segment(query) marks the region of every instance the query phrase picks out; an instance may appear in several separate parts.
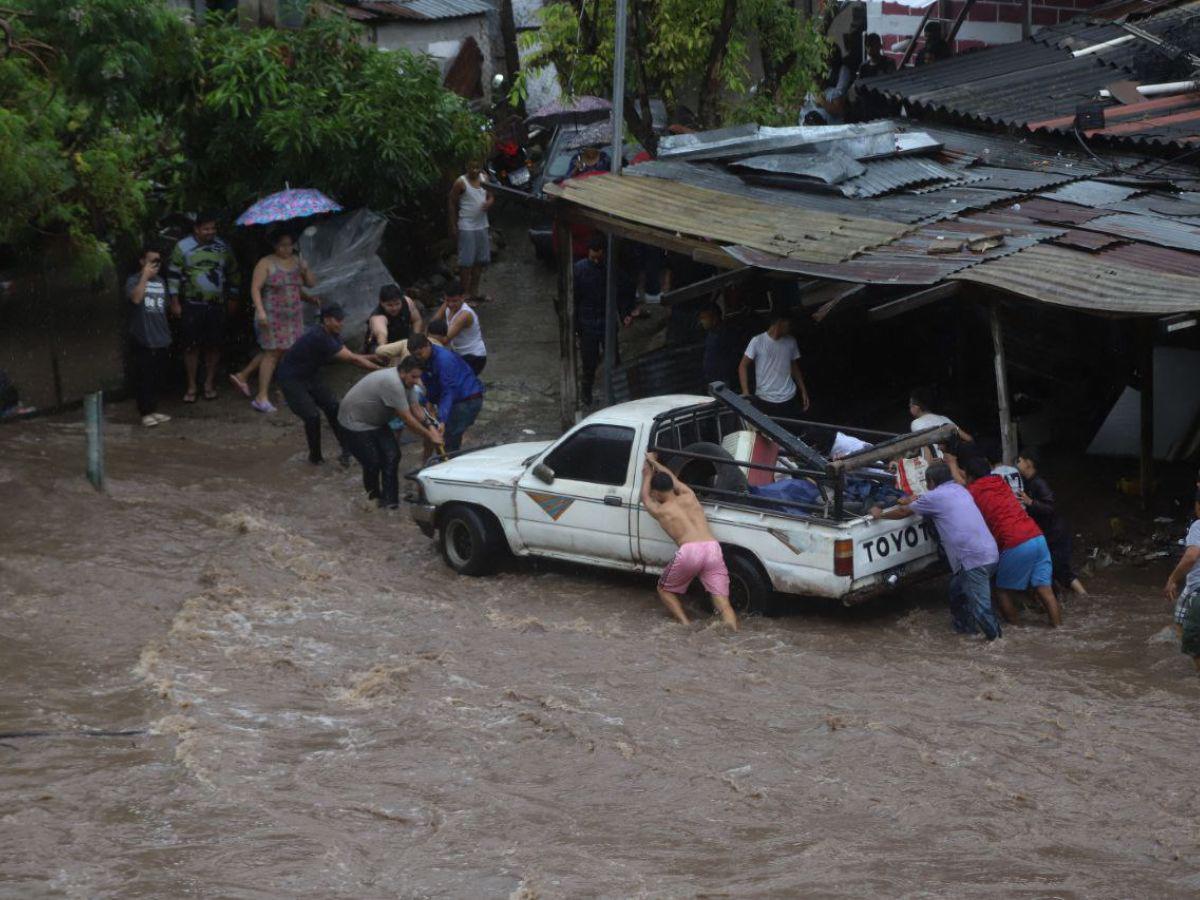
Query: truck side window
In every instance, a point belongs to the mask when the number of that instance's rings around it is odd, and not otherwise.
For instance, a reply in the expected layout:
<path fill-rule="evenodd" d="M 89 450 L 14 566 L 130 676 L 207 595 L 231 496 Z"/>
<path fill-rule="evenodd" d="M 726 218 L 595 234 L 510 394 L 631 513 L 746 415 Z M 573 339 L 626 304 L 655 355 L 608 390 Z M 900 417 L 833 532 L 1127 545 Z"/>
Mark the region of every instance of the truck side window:
<path fill-rule="evenodd" d="M 556 478 L 617 486 L 625 484 L 635 433 L 632 428 L 601 424 L 583 428 L 557 447 L 546 457 L 545 462 L 553 471 Z"/>

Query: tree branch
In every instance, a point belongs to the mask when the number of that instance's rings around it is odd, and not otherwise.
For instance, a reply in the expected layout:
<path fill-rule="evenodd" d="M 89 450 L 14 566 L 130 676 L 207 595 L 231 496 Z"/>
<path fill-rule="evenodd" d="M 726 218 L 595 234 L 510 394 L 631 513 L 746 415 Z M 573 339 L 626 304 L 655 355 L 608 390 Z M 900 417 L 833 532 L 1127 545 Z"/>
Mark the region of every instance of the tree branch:
<path fill-rule="evenodd" d="M 724 0 L 721 18 L 711 44 L 704 77 L 701 86 L 698 114 L 704 127 L 712 127 L 716 125 L 716 109 L 720 86 L 720 71 L 728 50 L 729 40 L 735 21 L 737 9 L 737 0 Z"/>

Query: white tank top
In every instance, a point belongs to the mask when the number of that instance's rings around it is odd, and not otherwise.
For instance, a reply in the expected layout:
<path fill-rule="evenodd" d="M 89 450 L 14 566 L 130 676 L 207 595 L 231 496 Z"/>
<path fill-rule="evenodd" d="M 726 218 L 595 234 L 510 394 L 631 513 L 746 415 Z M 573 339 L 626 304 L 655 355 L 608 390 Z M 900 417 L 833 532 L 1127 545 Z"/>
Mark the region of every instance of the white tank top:
<path fill-rule="evenodd" d="M 448 329 L 460 317 L 466 313 L 470 313 L 472 317 L 472 322 L 461 330 L 452 340 L 450 344 L 451 349 L 463 356 L 487 356 L 487 351 L 483 339 L 478 317 L 468 304 L 464 303 L 460 308 L 457 314 L 453 315 L 449 309 L 444 312 Z"/>
<path fill-rule="evenodd" d="M 487 196 L 487 192 L 482 186 L 474 187 L 466 176 L 459 176 L 464 188 L 459 200 L 458 229 L 463 230 L 480 230 L 489 228 L 487 212 L 484 206 Z"/>

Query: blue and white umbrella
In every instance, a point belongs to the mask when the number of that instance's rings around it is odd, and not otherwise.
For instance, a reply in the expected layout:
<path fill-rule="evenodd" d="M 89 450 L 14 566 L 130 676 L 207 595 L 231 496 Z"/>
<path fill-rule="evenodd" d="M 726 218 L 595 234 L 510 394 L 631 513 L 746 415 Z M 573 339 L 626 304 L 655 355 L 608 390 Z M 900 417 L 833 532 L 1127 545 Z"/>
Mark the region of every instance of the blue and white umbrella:
<path fill-rule="evenodd" d="M 262 225 L 327 213 L 339 212 L 343 209 L 339 204 L 316 189 L 287 189 L 271 195 L 256 202 L 239 216 L 236 221 L 237 226 Z"/>

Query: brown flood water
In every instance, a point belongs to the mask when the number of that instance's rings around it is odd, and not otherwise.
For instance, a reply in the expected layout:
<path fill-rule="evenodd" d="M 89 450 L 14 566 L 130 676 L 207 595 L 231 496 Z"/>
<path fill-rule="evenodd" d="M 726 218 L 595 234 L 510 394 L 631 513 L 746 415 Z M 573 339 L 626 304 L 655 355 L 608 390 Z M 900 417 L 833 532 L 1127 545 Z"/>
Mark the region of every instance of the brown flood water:
<path fill-rule="evenodd" d="M 182 410 L 185 417 L 153 432 L 136 428 L 127 403 L 112 411 L 109 495 L 97 496 L 82 478 L 82 426 L 67 417 L 0 430 L 0 732 L 53 731 L 55 735 L 0 739 L 0 897 L 404 897 L 977 896 L 1080 897 L 1195 896 L 1200 889 L 1196 722 L 1200 685 L 1171 637 L 1160 568 L 1096 579 L 1094 596 L 1069 605 L 1064 629 L 1053 634 L 1033 616 L 992 646 L 952 635 L 938 586 L 869 610 L 808 612 L 751 621 L 735 636 L 705 623 L 682 629 L 666 620 L 646 579 L 519 562 L 487 581 L 453 577 L 406 516 L 382 515 L 358 501 L 355 471 L 309 469 L 301 460 L 299 425 L 285 412 L 266 423 L 231 402 Z M 524 425 L 551 419 L 553 365 L 521 382 L 497 354 L 491 434 L 512 440 Z M 504 391 L 540 397 L 519 416 L 503 415 Z M 80 729 L 148 731 L 132 736 L 78 737 Z M 497 332 L 518 329 L 489 308 Z"/>

